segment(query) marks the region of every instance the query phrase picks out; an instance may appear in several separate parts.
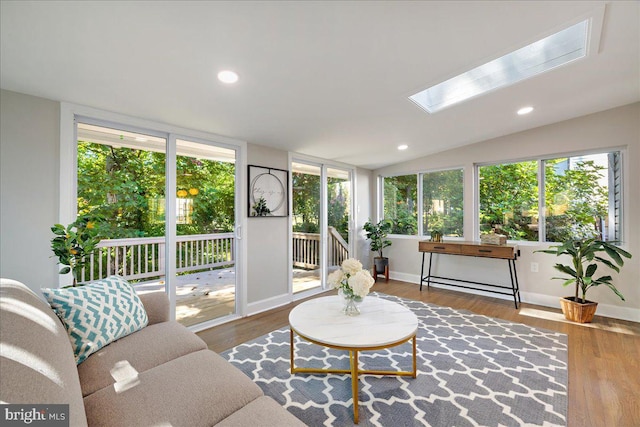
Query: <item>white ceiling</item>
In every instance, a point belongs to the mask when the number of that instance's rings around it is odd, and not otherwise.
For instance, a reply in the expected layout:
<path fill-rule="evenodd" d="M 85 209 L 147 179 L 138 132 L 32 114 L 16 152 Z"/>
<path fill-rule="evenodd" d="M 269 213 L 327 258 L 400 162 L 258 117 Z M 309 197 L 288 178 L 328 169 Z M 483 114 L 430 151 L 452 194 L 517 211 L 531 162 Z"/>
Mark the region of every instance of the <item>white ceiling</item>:
<path fill-rule="evenodd" d="M 3 89 L 79 104 L 241 139 L 246 141 L 371 168 L 387 165 L 507 134 L 639 101 L 640 97 L 640 3 L 635 1 L 595 2 L 586 1 L 346 2 L 16 2 L 2 0 L 0 14 L 0 84 Z M 551 34 L 606 3 L 599 53 L 560 68 L 432 115 L 425 113 L 406 98 L 411 94 Z M 236 86 L 226 86 L 216 80 L 218 70 L 233 69 L 241 76 Z M 526 117 L 514 114 L 523 105 L 534 105 L 535 111 Z M 401 153 L 395 147 L 408 143 L 409 149 Z"/>

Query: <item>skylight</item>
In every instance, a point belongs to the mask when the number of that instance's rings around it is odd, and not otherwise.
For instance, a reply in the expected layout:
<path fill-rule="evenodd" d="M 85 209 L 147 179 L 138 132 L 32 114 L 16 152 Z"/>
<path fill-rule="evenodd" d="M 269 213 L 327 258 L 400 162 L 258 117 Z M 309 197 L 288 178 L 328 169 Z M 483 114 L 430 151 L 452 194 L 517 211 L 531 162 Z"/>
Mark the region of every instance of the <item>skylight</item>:
<path fill-rule="evenodd" d="M 586 56 L 587 52 L 587 32 L 589 20 L 587 19 L 529 45 L 456 76 L 409 97 L 414 102 L 431 114 L 453 105 L 496 89 L 510 85 Z"/>

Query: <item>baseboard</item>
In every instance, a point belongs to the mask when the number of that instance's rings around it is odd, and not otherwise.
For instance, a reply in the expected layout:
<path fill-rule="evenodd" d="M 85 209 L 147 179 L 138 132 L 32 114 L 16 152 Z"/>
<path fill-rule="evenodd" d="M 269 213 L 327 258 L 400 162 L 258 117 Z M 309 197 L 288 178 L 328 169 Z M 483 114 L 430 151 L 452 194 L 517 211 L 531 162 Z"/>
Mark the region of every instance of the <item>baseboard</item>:
<path fill-rule="evenodd" d="M 640 309 L 599 303 L 597 310 L 596 315 L 606 317 L 635 322 L 640 322 Z M 560 308 L 559 299 L 561 297 L 555 296 L 521 291 L 520 293 L 522 302 L 552 308 Z M 467 289 L 438 284 L 431 284 L 433 287 L 461 292 L 506 300 L 513 300 L 512 296 L 491 293 L 477 290 Z M 419 285 L 420 281 L 420 276 L 414 274 L 410 274 L 397 272 L 390 272 L 390 278 L 392 279 Z M 373 290 L 384 292 L 383 287 L 379 287 Z M 385 283 L 380 281 L 377 283 Z"/>
<path fill-rule="evenodd" d="M 420 281 L 420 277 L 417 275 L 391 271 L 390 274 L 390 278 L 394 280 L 404 281 L 405 282 L 414 283 L 419 286 Z"/>
<path fill-rule="evenodd" d="M 277 296 L 255 302 L 247 304 L 247 310 L 244 316 L 250 316 L 282 306 L 286 305 L 292 302 L 291 296 L 288 294 L 282 294 Z"/>

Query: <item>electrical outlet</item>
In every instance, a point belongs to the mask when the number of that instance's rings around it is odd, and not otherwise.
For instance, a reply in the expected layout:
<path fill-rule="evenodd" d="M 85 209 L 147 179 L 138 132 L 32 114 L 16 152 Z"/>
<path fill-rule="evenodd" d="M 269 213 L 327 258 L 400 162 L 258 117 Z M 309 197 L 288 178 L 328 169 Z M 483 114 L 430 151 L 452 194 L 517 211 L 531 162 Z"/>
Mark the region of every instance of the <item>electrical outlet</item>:
<path fill-rule="evenodd" d="M 536 262 L 531 262 L 531 272 L 537 273 L 539 270 L 539 264 Z"/>

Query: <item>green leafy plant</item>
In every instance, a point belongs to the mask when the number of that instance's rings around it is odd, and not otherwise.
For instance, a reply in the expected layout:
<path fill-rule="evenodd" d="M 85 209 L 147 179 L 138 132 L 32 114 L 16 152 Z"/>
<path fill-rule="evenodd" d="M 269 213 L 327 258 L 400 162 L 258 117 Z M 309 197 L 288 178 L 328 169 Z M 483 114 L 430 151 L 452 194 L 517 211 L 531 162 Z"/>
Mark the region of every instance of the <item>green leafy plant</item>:
<path fill-rule="evenodd" d="M 73 276 L 73 286 L 76 286 L 82 271 L 88 263 L 88 256 L 94 251 L 96 246 L 101 241 L 100 228 L 101 219 L 87 215 L 81 215 L 74 222 L 65 227 L 61 224 L 54 224 L 51 229 L 55 236 L 51 241 L 51 248 L 58 259 L 58 263 L 62 266 L 58 274 L 66 274 L 71 272 Z"/>
<path fill-rule="evenodd" d="M 266 216 L 271 213 L 270 209 L 267 206 L 266 200 L 262 197 L 260 197 L 260 198 L 252 207 L 255 212 L 255 216 Z"/>
<path fill-rule="evenodd" d="M 372 251 L 377 251 L 381 259 L 383 256 L 383 249 L 391 245 L 393 243 L 385 237 L 391 232 L 394 223 L 388 219 L 384 219 L 374 225 L 370 220 L 364 224 L 363 228 L 366 232 L 366 238 L 371 240 L 370 245 Z"/>
<path fill-rule="evenodd" d="M 631 254 L 611 243 L 590 238 L 588 239 L 568 241 L 559 246 L 555 246 L 545 250 L 535 251 L 557 255 L 569 255 L 572 261 L 571 265 L 556 263 L 554 268 L 570 277 L 553 277 L 564 281 L 563 286 L 575 284 L 575 302 L 585 303 L 587 290 L 594 286 L 604 285 L 611 289 L 621 300 L 625 301 L 624 297 L 612 283 L 612 276 L 606 275 L 596 278 L 594 276 L 598 268 L 598 262 L 618 273 L 625 262 L 622 257 L 631 258 Z M 608 258 L 598 255 L 602 253 L 606 254 Z M 582 297 L 578 298 L 581 290 Z"/>

